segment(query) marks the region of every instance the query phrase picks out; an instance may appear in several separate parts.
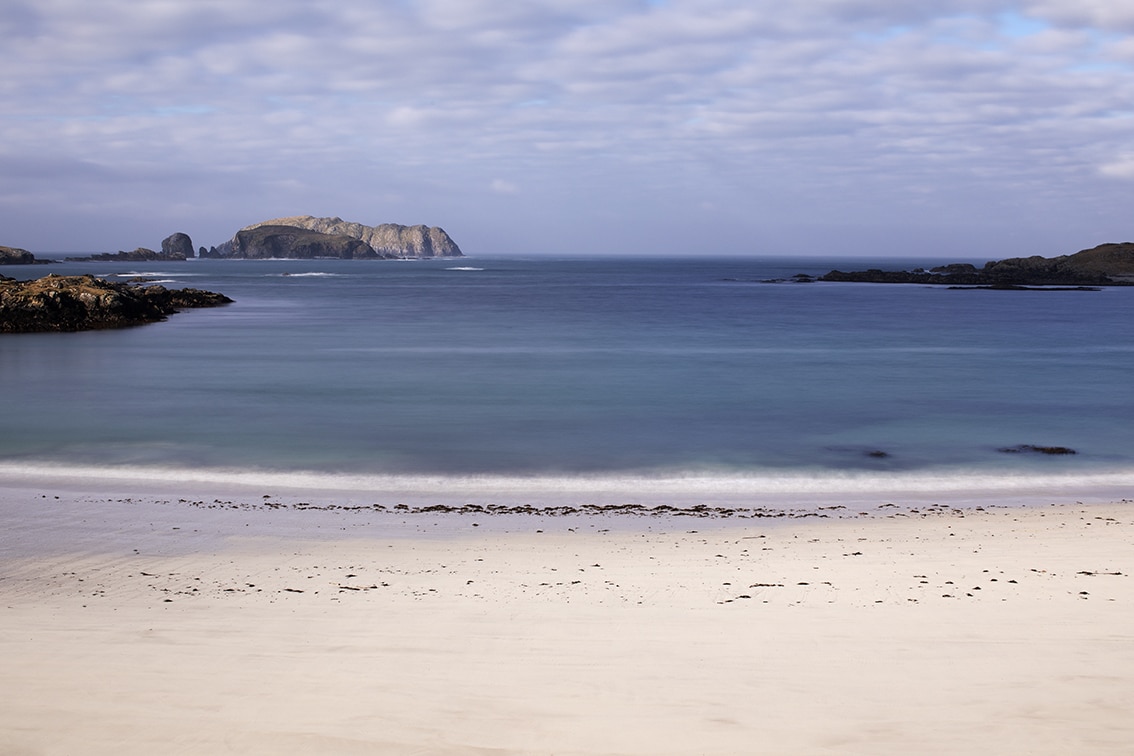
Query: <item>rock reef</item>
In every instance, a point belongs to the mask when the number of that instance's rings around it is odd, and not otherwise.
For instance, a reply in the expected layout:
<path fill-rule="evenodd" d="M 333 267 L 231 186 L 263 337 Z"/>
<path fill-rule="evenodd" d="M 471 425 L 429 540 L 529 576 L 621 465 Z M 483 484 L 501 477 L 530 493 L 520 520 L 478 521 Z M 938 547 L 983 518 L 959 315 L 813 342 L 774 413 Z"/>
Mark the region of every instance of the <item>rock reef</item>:
<path fill-rule="evenodd" d="M 151 249 L 140 247 L 130 251 L 119 251 L 115 253 L 100 253 L 84 256 L 65 257 L 67 262 L 131 262 L 172 261 L 169 256 Z M 181 257 L 172 259 L 178 261 L 183 261 L 187 258 Z"/>
<path fill-rule="evenodd" d="M 1134 285 L 1134 242 L 1104 244 L 1070 255 L 1048 258 L 1037 256 L 990 261 L 981 268 L 962 263 L 936 267 L 928 271 L 921 269 L 910 271 L 887 271 L 876 269 L 854 272 L 832 271 L 820 277 L 822 281 L 878 283 L 906 283 L 1006 289 L 1043 286 L 1084 287 Z"/>
<path fill-rule="evenodd" d="M 147 262 L 158 261 L 162 262 L 183 261 L 193 256 L 193 247 L 190 237 L 184 233 L 178 232 L 166 238 L 162 243 L 162 250 L 159 252 L 148 248 L 140 247 L 132 251 L 120 251 L 116 253 L 103 253 L 77 257 L 67 257 L 66 260 L 72 262 Z"/>
<path fill-rule="evenodd" d="M 232 303 L 231 299 L 221 294 L 194 289 L 171 290 L 159 285 L 145 286 L 110 282 L 90 275 L 74 276 L 49 275 L 32 281 L 22 281 L 0 276 L 0 333 L 67 332 L 126 327 L 160 321 L 183 308 L 212 307 Z"/>

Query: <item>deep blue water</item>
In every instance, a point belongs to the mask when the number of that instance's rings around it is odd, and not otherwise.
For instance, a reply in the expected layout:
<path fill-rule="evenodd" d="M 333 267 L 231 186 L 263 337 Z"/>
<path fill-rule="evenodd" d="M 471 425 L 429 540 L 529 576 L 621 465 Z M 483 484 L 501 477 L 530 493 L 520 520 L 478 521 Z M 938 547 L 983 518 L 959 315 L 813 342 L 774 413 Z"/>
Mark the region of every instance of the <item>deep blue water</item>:
<path fill-rule="evenodd" d="M 159 324 L 117 331 L 0 336 L 0 463 L 12 466 L 42 462 L 83 465 L 258 469 L 366 474 L 521 475 L 631 474 L 703 471 L 765 475 L 846 472 L 1081 472 L 1134 469 L 1134 288 L 1081 292 L 1001 292 L 890 285 L 761 283 L 765 279 L 869 266 L 903 268 L 940 261 L 720 259 L 465 259 L 454 261 L 196 261 L 153 265 L 110 263 L 8 268 L 17 277 L 92 271 L 107 276 L 149 275 L 172 287 L 191 286 L 223 292 L 237 301 L 222 309 L 187 311 Z M 1017 444 L 1064 445 L 1080 453 L 1060 458 L 997 451 Z"/>

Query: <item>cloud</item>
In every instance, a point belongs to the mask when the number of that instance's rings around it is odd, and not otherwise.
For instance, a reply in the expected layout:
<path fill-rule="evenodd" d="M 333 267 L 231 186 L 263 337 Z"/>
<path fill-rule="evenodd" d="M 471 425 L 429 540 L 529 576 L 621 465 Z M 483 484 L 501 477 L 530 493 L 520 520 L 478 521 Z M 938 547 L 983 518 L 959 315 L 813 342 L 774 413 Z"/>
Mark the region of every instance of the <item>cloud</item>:
<path fill-rule="evenodd" d="M 494 179 L 490 185 L 492 191 L 499 194 L 515 194 L 519 191 L 519 187 L 514 183 L 500 179 Z"/>
<path fill-rule="evenodd" d="M 709 205 L 734 249 L 755 236 L 834 238 L 853 247 L 847 227 L 939 229 L 943 219 L 969 218 L 971 228 L 1035 226 L 1035 238 L 1050 245 L 1077 233 L 1118 232 L 1128 213 L 1107 179 L 1125 177 L 1134 103 L 1133 3 L 1128 0 L 931 0 L 921 3 L 857 0 L 786 4 L 762 0 L 533 0 L 521 4 L 479 0 L 344 0 L 337 2 L 226 0 L 13 0 L 0 8 L 6 65 L 0 77 L 0 163 L 19 164 L 20 172 L 0 172 L 0 227 L 25 249 L 96 244 L 142 216 L 155 227 L 197 206 L 201 234 L 219 241 L 250 221 L 300 212 L 445 225 L 466 249 L 524 249 L 554 237 L 566 250 L 617 222 L 658 229 L 652 248 L 685 250 Z M 33 195 L 84 210 L 77 222 L 48 231 L 23 210 Z M 495 218 L 477 203 L 486 186 L 529 207 L 522 220 Z M 29 181 L 52 191 L 29 195 Z"/>
<path fill-rule="evenodd" d="M 1124 179 L 1134 179 L 1134 155 L 1128 155 L 1115 161 L 1104 164 L 1099 168 L 1099 172 L 1103 175 L 1111 178 Z"/>
<path fill-rule="evenodd" d="M 1101 31 L 1124 32 L 1134 31 L 1134 4 L 1128 0 L 1040 0 L 1028 4 L 1028 11 L 1037 17 L 1062 25 L 1093 28 Z"/>

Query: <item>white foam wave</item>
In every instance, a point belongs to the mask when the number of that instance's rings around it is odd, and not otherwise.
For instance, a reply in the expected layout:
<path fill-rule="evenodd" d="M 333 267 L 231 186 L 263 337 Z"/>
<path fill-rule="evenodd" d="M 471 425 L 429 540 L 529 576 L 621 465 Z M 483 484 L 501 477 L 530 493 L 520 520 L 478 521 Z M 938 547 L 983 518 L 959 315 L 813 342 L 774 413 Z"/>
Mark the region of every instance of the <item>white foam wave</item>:
<path fill-rule="evenodd" d="M 28 463 L 0 462 L 0 486 L 30 480 L 71 484 L 82 483 L 97 488 L 129 487 L 194 490 L 190 487 L 217 488 L 282 488 L 308 491 L 334 498 L 351 495 L 414 497 L 440 501 L 474 500 L 496 502 L 554 503 L 591 501 L 776 502 L 807 500 L 877 500 L 904 496 L 970 500 L 1056 496 L 1118 500 L 1134 491 L 1134 469 L 1103 470 L 1094 472 L 1037 474 L 1030 472 L 939 470 L 932 472 L 703 472 L 643 474 L 519 475 L 460 475 L 341 473 L 295 470 L 188 468 L 137 466 L 106 467 L 38 462 Z"/>
<path fill-rule="evenodd" d="M 286 272 L 282 273 L 269 274 L 269 277 L 289 277 L 296 278 L 313 277 L 320 278 L 341 277 L 343 274 L 327 272 L 305 272 L 295 273 Z"/>
<path fill-rule="evenodd" d="M 185 277 L 191 277 L 203 275 L 198 273 L 171 272 L 159 271 L 134 271 L 130 272 L 111 274 L 111 277 L 122 278 L 133 278 L 137 277 L 156 278 Z"/>
<path fill-rule="evenodd" d="M 454 267 L 448 267 L 444 270 L 455 271 L 481 271 L 485 270 L 484 268 L 467 266 L 458 266 Z"/>

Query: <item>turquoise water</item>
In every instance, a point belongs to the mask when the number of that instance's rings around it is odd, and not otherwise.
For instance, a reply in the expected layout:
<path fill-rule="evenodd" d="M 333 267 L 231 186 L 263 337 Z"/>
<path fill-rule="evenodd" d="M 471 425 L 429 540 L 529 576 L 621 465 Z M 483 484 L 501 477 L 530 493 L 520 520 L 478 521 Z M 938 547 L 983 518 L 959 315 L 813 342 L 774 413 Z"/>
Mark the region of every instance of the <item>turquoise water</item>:
<path fill-rule="evenodd" d="M 171 287 L 192 286 L 228 293 L 237 303 L 222 309 L 187 311 L 159 324 L 118 331 L 0 337 L 0 383 L 5 387 L 0 432 L 0 463 L 11 469 L 44 463 L 119 469 L 246 470 L 360 475 L 537 476 L 709 474 L 772 478 L 867 473 L 943 476 L 1057 474 L 1077 475 L 1134 470 L 1134 288 L 1081 292 L 958 291 L 916 286 L 761 282 L 834 268 L 908 267 L 937 261 L 552 259 L 467 258 L 454 261 L 197 261 L 151 265 L 114 263 L 8 268 L 17 277 L 92 271 L 107 276 L 148 275 Z M 997 451 L 1019 444 L 1060 445 L 1080 452 L 1067 458 Z"/>

